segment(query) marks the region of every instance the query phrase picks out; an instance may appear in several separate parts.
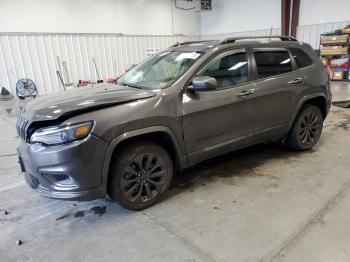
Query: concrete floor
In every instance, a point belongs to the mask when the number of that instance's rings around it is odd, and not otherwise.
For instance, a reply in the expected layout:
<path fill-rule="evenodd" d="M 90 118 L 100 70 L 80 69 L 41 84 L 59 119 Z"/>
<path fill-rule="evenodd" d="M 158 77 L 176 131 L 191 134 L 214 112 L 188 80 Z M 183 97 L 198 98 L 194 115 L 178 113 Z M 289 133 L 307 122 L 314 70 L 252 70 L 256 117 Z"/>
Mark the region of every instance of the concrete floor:
<path fill-rule="evenodd" d="M 304 261 L 331 262 L 350 261 L 350 160 L 350 126 L 340 126 L 339 121 L 350 120 L 350 109 L 333 107 L 324 125 L 324 132 L 318 145 L 308 153 L 293 152 L 275 145 L 259 145 L 204 162 L 175 179 L 171 190 L 164 201 L 142 212 L 133 212 L 120 208 L 117 204 L 101 199 L 90 202 L 68 202 L 48 199 L 39 196 L 28 187 L 19 173 L 15 151 L 17 141 L 15 137 L 14 118 L 4 113 L 0 114 L 1 137 L 0 158 L 0 209 L 9 211 L 8 216 L 0 212 L 0 261 L 188 261 Z M 348 85 L 348 93 L 334 94 L 338 101 L 350 94 Z M 333 83 L 332 90 L 342 90 L 339 83 Z M 21 246 L 15 245 L 18 239 L 24 241 Z"/>

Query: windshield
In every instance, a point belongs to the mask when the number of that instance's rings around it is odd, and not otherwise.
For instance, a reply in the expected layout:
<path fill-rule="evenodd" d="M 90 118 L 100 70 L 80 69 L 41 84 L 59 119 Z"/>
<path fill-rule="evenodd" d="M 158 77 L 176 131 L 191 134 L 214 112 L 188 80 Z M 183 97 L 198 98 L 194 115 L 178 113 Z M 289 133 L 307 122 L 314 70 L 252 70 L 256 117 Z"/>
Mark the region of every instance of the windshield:
<path fill-rule="evenodd" d="M 197 52 L 186 52 L 174 51 L 172 52 L 167 52 L 156 55 L 138 65 L 131 69 L 125 74 L 118 79 L 117 83 L 123 85 L 139 88 L 146 89 L 155 89 L 164 88 L 169 86 L 177 80 L 182 74 L 186 72 L 201 55 L 203 53 Z"/>

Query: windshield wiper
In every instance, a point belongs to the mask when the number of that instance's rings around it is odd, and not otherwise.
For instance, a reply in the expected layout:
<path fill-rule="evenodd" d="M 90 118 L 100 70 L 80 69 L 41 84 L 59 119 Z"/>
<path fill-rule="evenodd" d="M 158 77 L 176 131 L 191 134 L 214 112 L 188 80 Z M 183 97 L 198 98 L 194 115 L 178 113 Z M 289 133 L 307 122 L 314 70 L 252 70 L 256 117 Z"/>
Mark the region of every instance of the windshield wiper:
<path fill-rule="evenodd" d="M 143 87 L 138 85 L 126 83 L 120 83 L 120 85 L 133 88 L 142 89 L 143 89 Z"/>

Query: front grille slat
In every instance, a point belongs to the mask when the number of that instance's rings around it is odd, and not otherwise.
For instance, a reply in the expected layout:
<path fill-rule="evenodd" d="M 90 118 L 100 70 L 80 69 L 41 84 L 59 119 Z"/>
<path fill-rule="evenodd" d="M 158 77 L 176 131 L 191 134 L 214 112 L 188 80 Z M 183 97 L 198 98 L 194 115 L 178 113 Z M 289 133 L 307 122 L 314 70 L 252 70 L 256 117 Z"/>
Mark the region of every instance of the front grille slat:
<path fill-rule="evenodd" d="M 20 116 L 17 121 L 16 125 L 17 133 L 19 137 L 25 140 L 26 138 L 26 128 L 28 124 L 29 121 Z"/>
<path fill-rule="evenodd" d="M 19 125 L 20 119 L 19 117 L 16 124 L 16 128 L 18 136 L 20 136 L 20 130 Z"/>

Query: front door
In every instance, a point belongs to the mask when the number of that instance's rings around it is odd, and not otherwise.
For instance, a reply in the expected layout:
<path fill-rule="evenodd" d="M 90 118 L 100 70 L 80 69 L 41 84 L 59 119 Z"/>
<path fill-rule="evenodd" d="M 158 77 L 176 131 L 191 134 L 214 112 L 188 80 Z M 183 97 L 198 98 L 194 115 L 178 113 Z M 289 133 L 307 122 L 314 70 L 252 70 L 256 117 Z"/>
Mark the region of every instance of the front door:
<path fill-rule="evenodd" d="M 251 132 L 257 128 L 256 105 L 255 99 L 256 95 L 256 90 L 251 81 L 250 67 L 251 66 L 245 49 L 235 49 L 220 54 L 213 59 L 199 71 L 198 76 L 209 76 L 217 79 L 217 89 L 208 91 L 184 92 L 182 100 L 182 111 L 183 117 L 184 137 L 190 162 L 194 163 L 202 160 L 231 150 L 250 137 Z"/>

